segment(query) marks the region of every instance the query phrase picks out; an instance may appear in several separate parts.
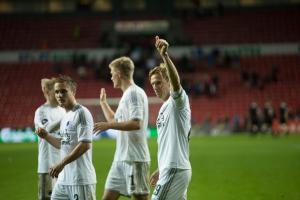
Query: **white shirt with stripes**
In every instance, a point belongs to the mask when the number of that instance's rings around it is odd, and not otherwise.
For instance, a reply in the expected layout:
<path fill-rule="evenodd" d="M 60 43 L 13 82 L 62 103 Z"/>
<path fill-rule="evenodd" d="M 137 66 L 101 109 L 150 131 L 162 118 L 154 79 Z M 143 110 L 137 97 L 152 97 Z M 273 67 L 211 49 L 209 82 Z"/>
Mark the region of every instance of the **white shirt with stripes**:
<path fill-rule="evenodd" d="M 165 101 L 160 109 L 156 124 L 157 125 L 158 135 L 157 141 L 158 143 L 158 163 L 159 171 L 168 168 L 191 169 L 189 158 L 189 136 L 191 128 L 191 112 L 190 108 L 189 99 L 185 91 L 181 88 L 178 92 L 171 92 L 171 94 L 167 101 Z"/>
<path fill-rule="evenodd" d="M 123 122 L 131 120 L 141 120 L 141 129 L 134 131 L 118 131 L 117 138 L 116 150 L 115 152 L 114 161 L 127 161 L 146 162 L 150 162 L 150 156 L 147 141 L 148 112 L 148 100 L 146 95 L 143 89 L 138 86 L 134 84 L 127 88 L 123 94 L 115 114 L 115 120 L 118 122 Z"/>
<path fill-rule="evenodd" d="M 62 159 L 69 155 L 77 145 L 81 142 L 90 142 L 92 146 L 93 122 L 93 118 L 89 110 L 85 107 L 78 104 L 73 107 L 73 109 L 67 113 L 61 122 L 60 131 L 62 136 L 61 145 L 61 157 Z M 91 148 L 78 158 L 72 162 L 66 165 L 58 177 L 57 183 L 63 185 L 79 185 L 96 184 L 96 175 L 94 167 L 92 163 L 92 148 Z"/>

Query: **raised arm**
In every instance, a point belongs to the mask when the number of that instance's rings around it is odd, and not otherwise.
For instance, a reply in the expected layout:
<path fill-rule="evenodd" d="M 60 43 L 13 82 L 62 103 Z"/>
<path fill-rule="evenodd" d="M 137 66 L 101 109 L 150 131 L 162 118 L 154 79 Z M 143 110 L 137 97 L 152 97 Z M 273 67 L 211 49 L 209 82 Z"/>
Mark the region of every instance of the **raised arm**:
<path fill-rule="evenodd" d="M 170 81 L 171 87 L 172 90 L 176 92 L 180 90 L 181 86 L 180 82 L 180 78 L 176 68 L 169 56 L 168 53 L 168 49 L 169 45 L 167 41 L 163 39 L 161 39 L 157 36 L 156 35 L 155 40 L 156 40 L 155 45 L 163 60 L 167 70 Z"/>
<path fill-rule="evenodd" d="M 114 121 L 114 114 L 115 114 L 107 102 L 106 97 L 106 92 L 104 88 L 101 88 L 100 97 L 100 105 L 103 111 L 105 117 L 108 122 L 110 122 Z"/>

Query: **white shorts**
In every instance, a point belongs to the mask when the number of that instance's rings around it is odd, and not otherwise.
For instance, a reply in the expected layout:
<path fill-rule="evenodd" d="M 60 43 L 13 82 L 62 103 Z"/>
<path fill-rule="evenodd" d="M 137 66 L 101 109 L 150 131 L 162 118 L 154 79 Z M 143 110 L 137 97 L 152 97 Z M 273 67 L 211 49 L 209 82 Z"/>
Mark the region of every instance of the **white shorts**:
<path fill-rule="evenodd" d="M 54 188 L 51 196 L 51 200 L 96 200 L 96 184 L 86 185 L 66 185 L 56 184 Z"/>
<path fill-rule="evenodd" d="M 147 195 L 150 193 L 149 186 L 149 162 L 135 162 L 119 161 L 117 162 L 113 162 L 106 180 L 105 189 L 117 192 L 124 196 L 139 195 Z"/>
<path fill-rule="evenodd" d="M 47 173 L 38 173 L 38 200 L 50 200 L 51 194 L 54 187 L 55 183 L 57 179 L 55 178 L 51 178 L 49 174 Z"/>
<path fill-rule="evenodd" d="M 151 200 L 186 200 L 187 198 L 187 190 L 189 183 L 191 179 L 191 170 L 179 169 L 173 168 L 169 168 L 171 169 L 166 169 L 159 173 L 159 179 L 155 188 L 152 195 Z"/>

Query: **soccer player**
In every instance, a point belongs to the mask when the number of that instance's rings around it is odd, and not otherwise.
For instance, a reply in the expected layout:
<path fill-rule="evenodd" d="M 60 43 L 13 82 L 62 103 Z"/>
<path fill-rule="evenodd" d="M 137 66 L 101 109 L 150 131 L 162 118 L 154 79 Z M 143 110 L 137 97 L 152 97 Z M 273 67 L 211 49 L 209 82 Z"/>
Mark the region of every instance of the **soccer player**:
<path fill-rule="evenodd" d="M 60 129 L 61 139 L 58 139 L 49 134 L 45 129 L 39 129 L 36 133 L 57 148 L 60 149 L 60 154 L 61 160 L 55 165 L 50 168 L 49 172 L 52 177 L 58 177 L 57 183 L 56 183 L 51 196 L 51 200 L 81 200 L 83 199 L 96 200 L 96 176 L 94 167 L 92 163 L 92 147 L 93 119 L 91 114 L 87 108 L 77 103 L 75 98 L 76 88 L 76 82 L 67 76 L 60 76 L 55 79 L 54 89 L 56 98 L 60 106 L 61 106 L 67 111 L 61 122 Z"/>
<path fill-rule="evenodd" d="M 191 177 L 191 167 L 189 159 L 189 136 L 191 128 L 191 113 L 188 96 L 180 84 L 180 78 L 176 69 L 168 54 L 168 49 L 169 45 L 167 41 L 156 36 L 156 40 L 155 45 L 163 60 L 163 64 L 153 69 L 149 72 L 149 79 L 155 93 L 164 102 L 160 109 L 157 119 L 158 145 L 158 169 L 151 175 L 150 182 L 151 186 L 155 186 L 152 196 L 152 200 L 183 200 L 187 198 L 187 190 Z"/>
<path fill-rule="evenodd" d="M 43 128 L 53 136 L 59 138 L 59 128 L 61 120 L 65 113 L 64 109 L 58 106 L 58 102 L 55 98 L 54 87 L 54 80 L 43 78 L 41 82 L 42 91 L 46 100 L 46 102 L 38 108 L 35 112 L 34 122 L 36 130 L 39 128 Z M 38 143 L 38 200 L 50 200 L 51 195 L 56 179 L 52 179 L 48 172 L 50 167 L 57 163 L 59 159 L 59 150 L 55 148 L 43 139 L 39 138 Z"/>
<path fill-rule="evenodd" d="M 107 103 L 105 89 L 102 87 L 100 94 L 100 105 L 104 113 L 107 122 L 101 122 L 95 123 L 94 130 L 97 132 L 112 129 L 118 130 L 116 149 L 114 159 L 106 181 L 104 194 L 102 198 L 104 200 L 117 200 L 121 195 L 126 196 L 132 196 L 137 200 L 144 200 L 148 199 L 149 189 L 149 169 L 150 159 L 147 141 L 148 109 L 148 100 L 144 91 L 134 83 L 133 79 L 134 65 L 133 61 L 127 57 L 121 57 L 112 61 L 109 66 L 111 74 L 111 78 L 114 88 L 119 88 L 124 92 L 115 113 Z"/>

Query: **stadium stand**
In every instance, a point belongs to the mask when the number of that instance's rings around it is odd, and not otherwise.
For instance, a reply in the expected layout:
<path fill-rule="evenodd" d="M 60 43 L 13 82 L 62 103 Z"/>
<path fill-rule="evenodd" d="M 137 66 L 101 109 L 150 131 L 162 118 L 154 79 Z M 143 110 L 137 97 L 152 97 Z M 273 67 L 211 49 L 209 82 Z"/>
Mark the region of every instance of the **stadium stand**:
<path fill-rule="evenodd" d="M 0 19 L 0 34 L 2 41 L 0 45 L 0 50 L 9 50 L 51 49 L 87 48 L 95 48 L 100 46 L 99 37 L 101 34 L 101 17 L 97 16 L 67 16 L 69 15 L 61 16 L 36 16 L 2 16 Z"/>
<path fill-rule="evenodd" d="M 200 123 L 208 116 L 215 122 L 220 118 L 228 117 L 232 118 L 236 113 L 241 117 L 247 116 L 248 105 L 255 100 L 261 107 L 266 100 L 271 100 L 276 110 L 282 100 L 286 102 L 291 110 L 298 109 L 300 100 L 299 94 L 300 90 L 298 86 L 300 82 L 300 59 L 299 55 L 265 55 L 263 56 L 242 56 L 239 63 L 240 67 L 259 72 L 260 77 L 266 75 L 274 64 L 278 66 L 278 81 L 264 85 L 263 89 L 252 88 L 245 86 L 241 80 L 239 70 L 232 68 L 223 68 L 215 67 L 211 70 L 196 66 L 196 72 L 191 73 L 185 72 L 183 77 L 189 80 L 200 79 L 205 74 L 211 75 L 216 74 L 219 78 L 219 87 L 217 96 L 213 97 L 203 96 L 196 97 L 192 96 L 191 100 L 194 122 Z M 183 23 L 185 32 L 191 37 L 193 42 L 198 45 L 209 44 L 231 44 L 285 42 L 299 42 L 300 30 L 298 23 L 300 19 L 300 15 L 298 11 L 275 10 L 269 11 L 230 13 L 223 16 L 218 16 L 190 19 L 189 23 Z M 11 17 L 6 16 L 0 18 L 0 35 L 3 42 L 0 43 L 0 51 L 15 50 L 96 48 L 102 45 L 99 42 L 102 18 L 98 16 L 83 16 L 77 17 L 59 15 L 35 18 L 28 16 L 24 18 L 19 16 Z M 0 94 L 1 98 L 0 109 L 3 113 L 0 117 L 1 127 L 21 127 L 32 126 L 33 112 L 43 101 L 40 85 L 40 78 L 58 75 L 53 70 L 53 62 L 25 62 L 23 63 L 0 63 Z M 113 89 L 110 82 L 95 79 L 91 68 L 87 68 L 87 76 L 83 81 L 72 67 L 70 63 L 63 63 L 63 73 L 73 76 L 79 83 L 77 98 L 98 98 L 100 87 L 109 88 L 111 97 L 119 97 L 120 93 Z M 150 123 L 155 124 L 155 117 L 160 105 L 152 105 L 151 110 Z M 145 87 L 149 96 L 154 96 L 148 82 Z M 100 112 L 92 108 L 93 113 Z M 247 29 L 242 25 L 247 22 Z M 81 32 L 76 37 L 76 31 Z M 81 30 L 76 30 L 79 26 Z"/>
<path fill-rule="evenodd" d="M 184 23 L 184 28 L 185 32 L 191 39 L 194 44 L 202 45 L 205 44 L 230 44 L 253 43 L 291 42 L 299 42 L 300 28 L 299 26 L 300 16 L 299 10 L 270 10 L 268 11 L 244 12 L 238 13 L 240 12 L 227 13 L 222 16 L 207 17 L 200 20 L 196 18 L 188 21 L 188 23 Z M 246 22 L 248 26 L 244 26 Z"/>
<path fill-rule="evenodd" d="M 193 110 L 193 115 L 194 121 L 200 123 L 204 118 L 208 116 L 214 121 L 227 116 L 232 118 L 236 113 L 240 116 L 245 116 L 249 105 L 252 101 L 256 101 L 261 107 L 267 99 L 271 100 L 273 105 L 277 108 L 281 101 L 285 101 L 291 109 L 296 109 L 299 104 L 300 100 L 299 94 L 300 90 L 298 86 L 300 83 L 299 73 L 300 75 L 300 56 L 262 56 L 260 57 L 244 57 L 241 61 L 241 65 L 247 65 L 249 69 L 257 69 L 263 73 L 267 71 L 275 62 L 279 68 L 278 82 L 272 83 L 265 86 L 263 90 L 247 87 L 241 83 L 239 71 L 235 71 L 232 69 L 215 69 L 213 73 L 217 73 L 220 78 L 220 89 L 217 97 L 211 97 L 203 96 L 191 98 L 191 102 Z M 0 64 L 0 69 L 3 76 L 0 80 L 1 89 L 0 93 L 1 99 L 0 108 L 3 112 L 0 119 L 2 126 L 22 127 L 31 125 L 35 108 L 43 102 L 43 98 L 40 89 L 40 79 L 43 77 L 49 77 L 57 75 L 52 70 L 52 63 L 46 62 L 39 63 L 9 64 Z M 107 88 L 110 92 L 110 97 L 120 97 L 119 91 L 112 88 L 111 83 L 101 80 L 96 80 L 91 76 L 85 80 L 81 80 L 76 72 L 71 67 L 66 65 L 64 68 L 64 73 L 74 77 L 79 83 L 77 98 L 98 98 L 98 92 L 101 87 Z M 195 74 L 185 74 L 186 78 L 200 77 L 203 76 L 203 72 L 199 71 Z M 149 96 L 153 96 L 152 90 L 148 82 L 145 88 Z M 151 108 L 153 113 L 158 111 L 159 105 L 155 105 Z M 155 122 L 155 114 L 149 118 L 152 124 Z"/>

